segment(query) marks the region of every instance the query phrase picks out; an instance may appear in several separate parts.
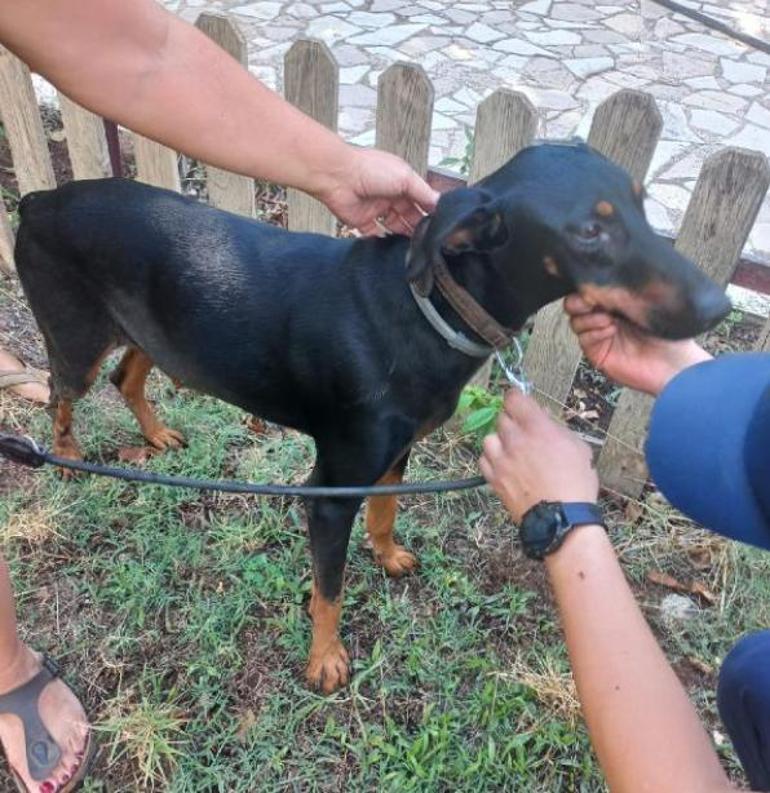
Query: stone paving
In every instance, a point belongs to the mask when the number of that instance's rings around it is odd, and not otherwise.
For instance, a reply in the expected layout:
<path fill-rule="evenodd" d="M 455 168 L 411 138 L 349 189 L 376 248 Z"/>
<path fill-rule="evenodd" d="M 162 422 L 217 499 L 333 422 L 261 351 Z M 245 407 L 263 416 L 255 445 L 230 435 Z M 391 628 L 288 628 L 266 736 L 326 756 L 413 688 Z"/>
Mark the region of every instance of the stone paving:
<path fill-rule="evenodd" d="M 655 227 L 672 233 L 678 226 L 703 159 L 722 146 L 733 145 L 761 150 L 770 157 L 770 57 L 647 0 L 605 0 L 466 0 L 450 3 L 433 0 L 262 0 L 166 0 L 165 5 L 191 21 L 203 10 L 233 13 L 248 39 L 250 70 L 271 86 L 280 90 L 283 55 L 296 38 L 306 36 L 326 41 L 341 67 L 340 133 L 362 146 L 373 144 L 377 78 L 386 67 L 399 59 L 421 63 L 435 86 L 436 97 L 430 163 L 438 166 L 448 157 L 461 157 L 466 144 L 466 130 L 472 128 L 479 100 L 503 85 L 527 93 L 541 114 L 541 134 L 548 137 L 586 135 L 593 110 L 603 99 L 624 86 L 651 92 L 664 116 L 664 130 L 648 179 L 648 214 Z M 719 5 L 684 0 L 686 4 L 769 41 L 767 0 L 736 0 Z M 745 252 L 770 263 L 770 200 L 766 200 Z"/>

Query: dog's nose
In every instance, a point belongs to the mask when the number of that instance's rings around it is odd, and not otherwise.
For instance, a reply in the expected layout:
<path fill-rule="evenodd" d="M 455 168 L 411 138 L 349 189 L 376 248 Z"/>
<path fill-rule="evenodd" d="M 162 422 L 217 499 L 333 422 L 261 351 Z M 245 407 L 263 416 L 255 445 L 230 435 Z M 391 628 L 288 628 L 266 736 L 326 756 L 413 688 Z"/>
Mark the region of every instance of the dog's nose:
<path fill-rule="evenodd" d="M 711 329 L 728 316 L 732 308 L 730 301 L 724 291 L 714 285 L 710 285 L 709 288 L 699 290 L 694 302 L 694 311 L 697 323 L 702 327 L 702 332 Z"/>

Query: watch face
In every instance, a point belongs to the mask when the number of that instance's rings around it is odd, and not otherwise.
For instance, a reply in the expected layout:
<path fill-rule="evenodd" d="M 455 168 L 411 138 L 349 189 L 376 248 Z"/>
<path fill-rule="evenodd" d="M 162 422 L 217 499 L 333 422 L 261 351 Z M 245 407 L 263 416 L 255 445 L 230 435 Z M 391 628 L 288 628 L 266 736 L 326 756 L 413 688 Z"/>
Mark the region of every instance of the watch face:
<path fill-rule="evenodd" d="M 549 502 L 540 502 L 527 513 L 521 526 L 521 533 L 522 541 L 528 550 L 544 552 L 550 546 L 560 529 L 566 527 L 566 521 L 560 504 Z"/>

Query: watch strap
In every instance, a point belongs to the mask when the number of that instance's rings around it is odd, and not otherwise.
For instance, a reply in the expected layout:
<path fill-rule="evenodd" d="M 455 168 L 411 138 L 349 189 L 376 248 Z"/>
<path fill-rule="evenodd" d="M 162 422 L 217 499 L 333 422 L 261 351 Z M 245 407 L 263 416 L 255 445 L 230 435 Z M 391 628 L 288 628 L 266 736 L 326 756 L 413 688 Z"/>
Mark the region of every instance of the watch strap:
<path fill-rule="evenodd" d="M 562 510 L 568 524 L 572 526 L 594 524 L 605 526 L 603 515 L 601 509 L 598 504 L 589 502 L 567 502 L 561 504 Z"/>

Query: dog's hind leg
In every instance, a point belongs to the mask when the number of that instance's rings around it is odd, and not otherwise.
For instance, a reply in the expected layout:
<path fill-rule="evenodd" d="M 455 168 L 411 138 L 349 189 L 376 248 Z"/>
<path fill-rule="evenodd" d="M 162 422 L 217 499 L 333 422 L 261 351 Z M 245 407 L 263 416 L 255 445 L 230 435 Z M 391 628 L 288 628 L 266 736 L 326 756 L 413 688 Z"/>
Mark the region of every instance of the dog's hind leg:
<path fill-rule="evenodd" d="M 139 424 L 143 435 L 151 445 L 158 449 L 178 448 L 186 444 L 182 433 L 164 426 L 156 417 L 146 398 L 145 387 L 147 377 L 153 366 L 152 360 L 139 348 L 131 346 L 126 351 L 118 366 L 110 377 L 113 384 L 117 387 Z"/>
<path fill-rule="evenodd" d="M 366 518 L 366 529 L 372 544 L 375 562 L 383 567 L 389 576 L 398 577 L 414 571 L 418 564 L 417 559 L 402 546 L 394 542 L 393 531 L 397 509 L 397 496 L 393 495 L 369 497 L 367 501 Z M 386 475 L 379 480 L 377 484 L 398 484 L 402 481 L 409 455 L 408 451 Z"/>

